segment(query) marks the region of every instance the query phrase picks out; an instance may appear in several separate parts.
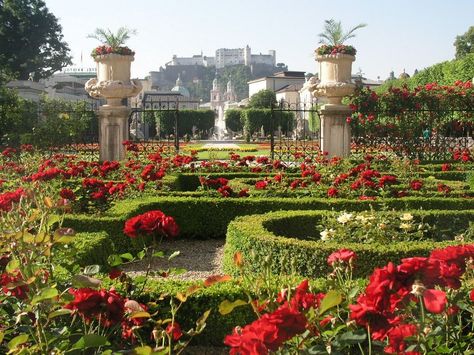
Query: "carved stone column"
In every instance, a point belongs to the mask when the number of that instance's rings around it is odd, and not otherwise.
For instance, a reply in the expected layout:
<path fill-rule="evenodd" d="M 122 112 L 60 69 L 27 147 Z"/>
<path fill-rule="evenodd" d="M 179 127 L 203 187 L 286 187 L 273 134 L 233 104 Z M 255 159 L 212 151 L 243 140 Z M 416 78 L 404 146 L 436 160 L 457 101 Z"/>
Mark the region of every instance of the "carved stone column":
<path fill-rule="evenodd" d="M 107 99 L 107 103 L 99 108 L 99 131 L 100 161 L 124 160 L 125 156 L 125 150 L 123 146 L 123 141 L 128 140 L 129 134 L 128 120 L 130 113 L 130 109 L 126 106 L 122 105 L 122 100 L 125 98 L 138 95 L 141 90 L 141 86 L 140 82 L 130 80 L 130 71 L 131 63 L 135 58 L 131 55 L 109 54 L 98 56 L 94 58 L 97 64 L 97 78 L 90 79 L 85 85 L 86 91 L 93 97 Z"/>

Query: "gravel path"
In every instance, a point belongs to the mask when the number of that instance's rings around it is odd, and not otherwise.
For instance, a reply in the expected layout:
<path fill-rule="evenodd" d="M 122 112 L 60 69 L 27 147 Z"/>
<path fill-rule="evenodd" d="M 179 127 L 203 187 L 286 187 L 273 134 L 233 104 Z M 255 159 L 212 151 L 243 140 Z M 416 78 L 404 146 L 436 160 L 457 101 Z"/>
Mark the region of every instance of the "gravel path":
<path fill-rule="evenodd" d="M 160 246 L 159 250 L 164 251 L 166 257 L 162 258 L 153 257 L 152 264 L 152 270 L 156 271 L 163 270 L 170 268 L 182 268 L 187 270 L 185 273 L 177 275 L 171 275 L 167 278 L 179 280 L 203 280 L 212 275 L 217 275 L 222 274 L 222 262 L 225 240 L 178 240 L 164 241 Z M 127 265 L 124 270 L 132 277 L 144 274 L 146 271 L 148 260 L 144 260 Z M 168 256 L 175 251 L 181 252 L 178 256 L 169 261 Z"/>

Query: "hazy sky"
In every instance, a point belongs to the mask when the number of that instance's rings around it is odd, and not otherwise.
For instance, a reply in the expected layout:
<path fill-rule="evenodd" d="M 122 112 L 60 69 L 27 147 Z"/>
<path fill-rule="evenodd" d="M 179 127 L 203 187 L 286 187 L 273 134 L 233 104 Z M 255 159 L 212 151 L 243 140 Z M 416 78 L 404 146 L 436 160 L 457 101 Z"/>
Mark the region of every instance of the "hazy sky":
<path fill-rule="evenodd" d="M 65 39 L 69 43 L 75 65 L 81 65 L 81 51 L 83 55 L 83 66 L 94 66 L 89 52 L 100 43 L 85 37 L 97 27 L 116 29 L 123 25 L 137 30 L 137 34 L 128 43 L 129 47 L 136 51 L 135 61 L 132 65 L 132 77 L 144 77 L 150 71 L 157 70 L 172 58 L 173 54 L 186 57 L 201 53 L 213 57 L 217 48 L 241 48 L 248 44 L 254 54 L 265 53 L 270 49 L 276 49 L 277 62 L 285 62 L 291 70 L 316 72 L 313 50 L 318 46 L 318 35 L 322 30 L 325 19 L 341 20 L 346 29 L 362 22 L 369 25 L 358 31 L 356 37 L 348 42 L 356 47 L 358 53 L 352 72 L 357 72 L 360 67 L 367 78 L 375 79 L 379 76 L 384 80 L 392 69 L 398 76 L 404 69 L 411 75 L 414 71 L 454 57 L 454 42 L 456 35 L 465 33 L 469 26 L 474 26 L 474 0 L 400 0 L 396 1 L 380 0 L 272 0 L 219 0 L 83 0 L 79 1 L 63 0 L 46 0 L 47 7 L 59 18 Z"/>

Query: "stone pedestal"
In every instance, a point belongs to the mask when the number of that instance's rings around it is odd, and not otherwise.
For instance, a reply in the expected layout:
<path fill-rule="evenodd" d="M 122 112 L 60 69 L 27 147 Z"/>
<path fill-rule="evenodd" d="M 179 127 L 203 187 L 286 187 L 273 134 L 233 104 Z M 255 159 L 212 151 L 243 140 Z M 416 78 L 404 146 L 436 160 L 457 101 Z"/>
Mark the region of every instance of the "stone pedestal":
<path fill-rule="evenodd" d="M 99 133 L 100 161 L 116 161 L 125 159 L 125 148 L 122 143 L 129 138 L 128 118 L 131 110 L 121 104 L 124 98 L 135 96 L 141 91 L 141 83 L 138 81 L 130 80 L 130 73 L 131 63 L 135 58 L 129 55 L 112 54 L 101 55 L 94 58 L 97 64 L 97 78 L 90 79 L 85 85 L 85 90 L 93 97 L 107 99 L 107 103 L 99 108 Z"/>
<path fill-rule="evenodd" d="M 351 115 L 351 110 L 347 107 L 339 107 L 336 109 L 325 108 L 324 106 L 320 111 L 321 125 L 321 150 L 328 153 L 329 158 L 336 157 L 347 157 L 350 155 L 351 141 L 351 128 L 349 123 L 347 123 L 346 118 Z"/>
<path fill-rule="evenodd" d="M 99 136 L 100 148 L 99 157 L 100 161 L 116 161 L 125 159 L 126 151 L 122 143 L 127 140 L 128 140 L 129 136 L 128 119 L 130 114 L 130 109 L 124 106 L 101 106 L 99 109 Z"/>

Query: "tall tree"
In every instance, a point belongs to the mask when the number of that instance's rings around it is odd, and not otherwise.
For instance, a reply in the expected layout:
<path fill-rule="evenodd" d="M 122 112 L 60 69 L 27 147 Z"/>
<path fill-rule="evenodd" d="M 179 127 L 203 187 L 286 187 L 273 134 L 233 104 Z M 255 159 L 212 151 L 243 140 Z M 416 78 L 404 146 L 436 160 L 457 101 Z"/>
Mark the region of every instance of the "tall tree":
<path fill-rule="evenodd" d="M 472 27 L 469 27 L 468 31 L 462 35 L 457 36 L 454 45 L 456 48 L 456 59 L 459 59 L 465 56 L 470 53 L 474 53 L 474 26 L 470 26 Z"/>
<path fill-rule="evenodd" d="M 57 19 L 48 9 L 43 0 L 0 0 L 0 67 L 4 68 L 12 73 L 19 79 L 27 80 L 32 72 L 35 80 L 49 76 L 55 72 L 72 63 L 67 43 L 63 41 L 62 29 Z"/>
<path fill-rule="evenodd" d="M 251 96 L 249 102 L 248 107 L 253 108 L 264 108 L 268 109 L 270 108 L 277 102 L 275 92 L 271 91 L 273 90 L 266 89 L 258 92 Z"/>

